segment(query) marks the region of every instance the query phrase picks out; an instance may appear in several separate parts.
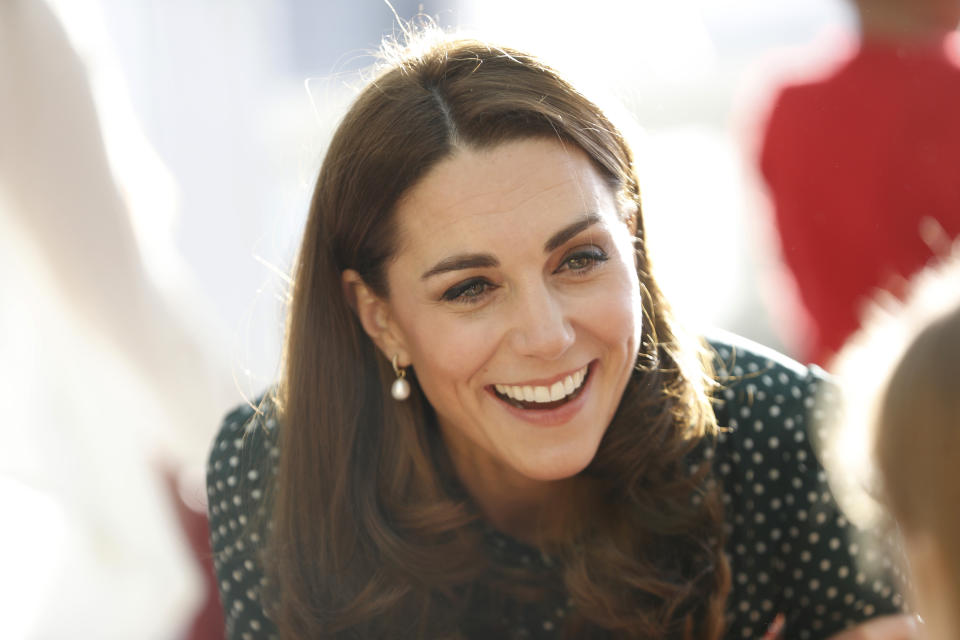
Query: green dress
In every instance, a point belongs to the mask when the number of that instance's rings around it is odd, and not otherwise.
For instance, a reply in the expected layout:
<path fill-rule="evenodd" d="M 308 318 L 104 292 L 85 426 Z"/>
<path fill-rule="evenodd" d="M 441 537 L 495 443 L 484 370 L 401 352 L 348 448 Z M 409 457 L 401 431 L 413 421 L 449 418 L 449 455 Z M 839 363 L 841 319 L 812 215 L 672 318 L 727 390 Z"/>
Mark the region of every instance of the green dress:
<path fill-rule="evenodd" d="M 868 575 L 861 568 L 866 555 L 875 552 L 859 544 L 854 526 L 840 513 L 809 439 L 820 409 L 815 397 L 829 403 L 830 385 L 822 369 L 804 367 L 779 354 L 727 334 L 711 343 L 717 356 L 715 366 L 721 386 L 715 409 L 719 425 L 727 427 L 707 454 L 713 458 L 713 472 L 721 484 L 727 516 L 726 545 L 733 581 L 727 609 L 727 640 L 761 637 L 781 612 L 785 617 L 785 637 L 803 640 L 825 637 L 868 618 L 901 611 L 903 603 L 895 585 L 896 564 L 882 559 L 883 570 Z M 207 481 L 212 550 L 230 640 L 277 638 L 276 629 L 261 605 L 260 593 L 266 582 L 255 550 L 262 547 L 267 530 L 249 525 L 257 518 L 266 522 L 265 484 L 276 468 L 279 452 L 275 442 L 280 425 L 268 412 L 258 413 L 245 405 L 228 414 L 212 448 Z M 559 638 L 570 605 L 564 596 L 515 609 L 508 627 L 513 638 Z M 484 528 L 485 545 L 495 561 L 549 573 L 559 570 L 549 556 L 489 527 Z"/>

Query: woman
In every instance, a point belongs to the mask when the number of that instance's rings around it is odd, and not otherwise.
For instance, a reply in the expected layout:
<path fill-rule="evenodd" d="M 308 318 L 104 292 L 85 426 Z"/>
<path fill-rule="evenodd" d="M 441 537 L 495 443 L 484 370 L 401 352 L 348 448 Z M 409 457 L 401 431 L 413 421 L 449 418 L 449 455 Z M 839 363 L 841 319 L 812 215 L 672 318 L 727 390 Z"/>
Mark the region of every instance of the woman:
<path fill-rule="evenodd" d="M 899 600 L 890 586 L 858 584 L 844 539 L 846 523 L 836 511 L 804 434 L 805 403 L 819 383 L 819 375 L 769 353 L 718 342 L 713 363 L 725 385 L 714 409 L 707 394 L 716 388 L 698 343 L 683 340 L 650 272 L 632 153 L 618 130 L 597 107 L 545 65 L 521 52 L 440 36 L 399 53 L 354 102 L 330 144 L 319 176 L 295 272 L 282 382 L 256 413 L 247 407 L 229 415 L 212 452 L 208 481 L 213 548 L 231 637 L 403 638 L 598 637 L 753 637 L 785 618 L 790 637 L 820 637 L 876 614 L 895 611 Z"/>

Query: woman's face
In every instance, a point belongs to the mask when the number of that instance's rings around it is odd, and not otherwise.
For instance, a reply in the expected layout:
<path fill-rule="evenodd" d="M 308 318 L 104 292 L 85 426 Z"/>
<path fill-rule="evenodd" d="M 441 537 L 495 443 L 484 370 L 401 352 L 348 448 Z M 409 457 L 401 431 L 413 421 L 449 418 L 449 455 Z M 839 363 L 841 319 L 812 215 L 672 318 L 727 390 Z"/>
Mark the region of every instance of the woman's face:
<path fill-rule="evenodd" d="M 402 364 L 411 364 L 422 389 L 437 414 L 440 427 L 458 470 L 482 481 L 515 479 L 552 480 L 570 477 L 588 466 L 615 412 L 633 368 L 641 334 L 641 302 L 633 254 L 632 233 L 616 205 L 614 194 L 582 150 L 553 140 L 533 139 L 508 143 L 483 151 L 463 149 L 431 170 L 403 199 L 397 208 L 398 250 L 387 269 L 389 300 L 381 302 L 383 332 L 377 342 L 389 357 L 398 353 Z"/>

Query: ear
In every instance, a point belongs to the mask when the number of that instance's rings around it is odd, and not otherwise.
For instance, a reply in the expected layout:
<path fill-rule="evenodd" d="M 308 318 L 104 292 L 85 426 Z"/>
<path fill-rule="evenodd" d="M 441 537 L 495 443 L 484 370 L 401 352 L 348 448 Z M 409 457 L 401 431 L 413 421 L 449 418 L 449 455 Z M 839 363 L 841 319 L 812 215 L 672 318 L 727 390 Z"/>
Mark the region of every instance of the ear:
<path fill-rule="evenodd" d="M 635 236 L 637 231 L 639 220 L 639 206 L 635 204 L 631 204 L 629 209 L 627 210 L 627 214 L 624 220 L 629 232 L 631 236 Z"/>
<path fill-rule="evenodd" d="M 399 366 L 409 366 L 410 360 L 406 340 L 400 328 L 393 319 L 388 302 L 375 294 L 364 282 L 358 272 L 352 269 L 343 270 L 341 281 L 344 295 L 356 314 L 366 333 L 377 346 L 388 360 L 392 360 L 396 354 Z"/>

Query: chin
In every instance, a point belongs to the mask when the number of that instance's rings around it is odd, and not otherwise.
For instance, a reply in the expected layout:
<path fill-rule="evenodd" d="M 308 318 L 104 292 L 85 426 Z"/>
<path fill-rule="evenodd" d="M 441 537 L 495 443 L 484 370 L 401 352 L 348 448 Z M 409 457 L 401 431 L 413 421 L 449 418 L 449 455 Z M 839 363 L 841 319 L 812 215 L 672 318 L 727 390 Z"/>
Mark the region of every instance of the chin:
<path fill-rule="evenodd" d="M 531 466 L 524 470 L 523 475 L 532 480 L 545 482 L 565 480 L 573 477 L 580 473 L 589 466 L 595 456 L 595 449 L 590 456 L 575 456 L 552 460 Z"/>

